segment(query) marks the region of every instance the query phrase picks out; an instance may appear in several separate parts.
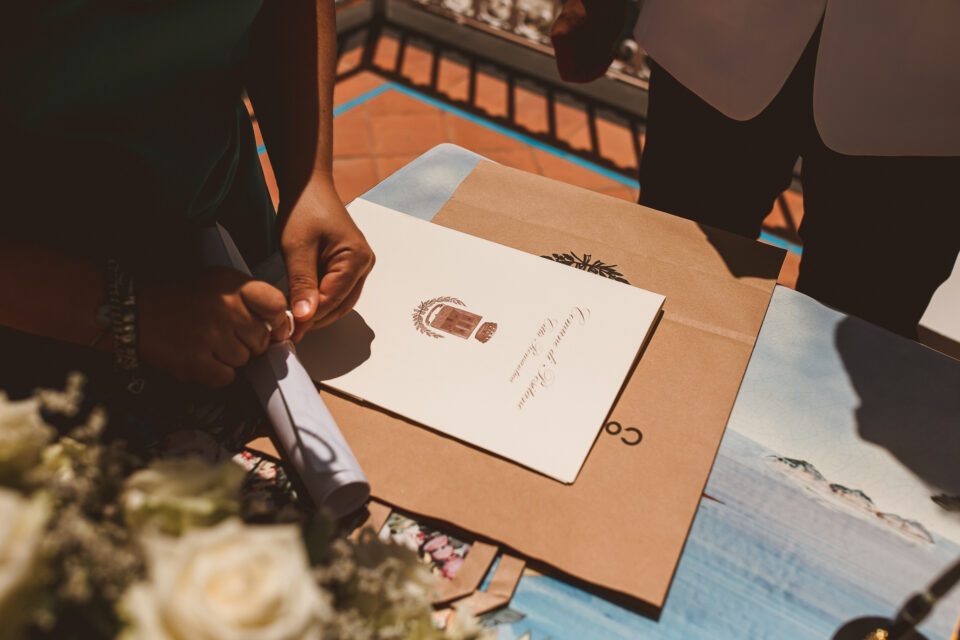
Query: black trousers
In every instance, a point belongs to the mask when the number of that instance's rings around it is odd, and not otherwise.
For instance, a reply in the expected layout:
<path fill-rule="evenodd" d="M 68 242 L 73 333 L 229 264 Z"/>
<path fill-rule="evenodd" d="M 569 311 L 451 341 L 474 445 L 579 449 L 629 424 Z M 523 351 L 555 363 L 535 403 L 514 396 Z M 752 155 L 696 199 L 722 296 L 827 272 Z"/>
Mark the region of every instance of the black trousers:
<path fill-rule="evenodd" d="M 736 121 L 721 114 L 654 63 L 651 76 L 646 141 L 640 168 L 641 204 L 752 238 L 758 237 L 762 223 L 780 193 L 789 186 L 797 157 L 801 157 L 805 213 L 799 231 L 804 246 L 797 289 L 828 305 L 913 338 L 920 319 L 936 288 L 949 277 L 960 246 L 960 157 L 870 157 L 842 155 L 825 147 L 813 119 L 813 81 L 819 35 L 815 35 L 780 93 L 760 115 L 748 121 Z"/>

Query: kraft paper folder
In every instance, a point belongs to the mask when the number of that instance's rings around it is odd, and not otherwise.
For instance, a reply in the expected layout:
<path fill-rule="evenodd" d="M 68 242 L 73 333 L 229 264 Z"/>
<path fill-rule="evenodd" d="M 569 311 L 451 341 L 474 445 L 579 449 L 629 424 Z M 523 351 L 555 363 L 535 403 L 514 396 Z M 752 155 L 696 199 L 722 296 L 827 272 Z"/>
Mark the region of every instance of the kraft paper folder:
<path fill-rule="evenodd" d="M 667 296 L 662 316 L 604 426 L 597 425 L 598 437 L 575 483 L 568 486 L 364 404 L 326 392 L 322 394 L 369 479 L 374 497 L 400 509 L 454 525 L 510 550 L 528 561 L 586 583 L 607 596 L 655 615 L 662 607 L 770 299 L 783 257 L 783 251 L 627 202 L 484 161 L 475 167 L 433 222 L 537 255 L 585 257 L 612 265 L 629 283 Z"/>

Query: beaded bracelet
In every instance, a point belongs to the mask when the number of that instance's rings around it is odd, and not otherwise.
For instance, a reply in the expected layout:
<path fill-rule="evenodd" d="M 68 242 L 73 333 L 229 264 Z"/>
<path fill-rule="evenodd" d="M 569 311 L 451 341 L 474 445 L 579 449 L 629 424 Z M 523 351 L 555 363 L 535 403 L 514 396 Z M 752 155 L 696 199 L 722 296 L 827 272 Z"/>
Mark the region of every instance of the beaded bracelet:
<path fill-rule="evenodd" d="M 109 307 L 109 315 L 113 333 L 116 368 L 129 376 L 127 390 L 134 395 L 143 391 L 144 382 L 139 373 L 139 359 L 137 347 L 137 325 L 136 302 L 133 277 L 121 269 L 119 263 L 113 259 L 108 259 L 105 270 L 107 303 Z"/>

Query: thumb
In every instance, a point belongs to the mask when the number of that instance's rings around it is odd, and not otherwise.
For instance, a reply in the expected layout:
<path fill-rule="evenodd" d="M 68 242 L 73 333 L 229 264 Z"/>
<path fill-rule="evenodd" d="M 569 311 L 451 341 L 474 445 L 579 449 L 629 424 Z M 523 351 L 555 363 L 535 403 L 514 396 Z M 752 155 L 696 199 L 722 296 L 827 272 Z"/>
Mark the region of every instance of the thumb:
<path fill-rule="evenodd" d="M 292 331 L 287 315 L 287 299 L 280 290 L 263 281 L 251 280 L 240 289 L 240 294 L 247 308 L 255 317 L 267 322 L 271 330 L 271 341 L 278 342 L 288 339 Z"/>
<path fill-rule="evenodd" d="M 241 297 L 249 310 L 261 319 L 271 321 L 278 316 L 283 316 L 287 304 L 286 299 L 280 290 L 263 281 L 250 280 L 241 287 L 239 291 Z"/>
<path fill-rule="evenodd" d="M 319 298 L 317 270 L 317 246 L 314 242 L 294 248 L 287 252 L 286 258 L 290 293 L 291 307 L 296 320 L 302 322 L 310 319 L 314 315 Z"/>

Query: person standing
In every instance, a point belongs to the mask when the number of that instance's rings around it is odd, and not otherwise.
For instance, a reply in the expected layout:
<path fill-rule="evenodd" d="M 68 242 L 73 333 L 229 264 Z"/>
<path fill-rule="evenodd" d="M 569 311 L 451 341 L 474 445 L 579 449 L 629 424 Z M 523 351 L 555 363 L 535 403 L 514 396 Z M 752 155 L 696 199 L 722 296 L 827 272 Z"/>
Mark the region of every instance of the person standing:
<path fill-rule="evenodd" d="M 960 207 L 955 190 L 960 169 L 960 4 L 951 0 L 874 0 L 735 0 L 719 3 L 703 0 L 644 0 L 633 34 L 652 59 L 646 137 L 639 177 L 642 204 L 755 239 L 777 196 L 790 185 L 796 160 L 801 157 L 805 215 L 799 230 L 804 246 L 797 289 L 833 307 L 912 338 L 935 289 L 949 277 L 960 247 Z M 629 0 L 567 0 L 552 29 L 560 76 L 569 81 L 586 82 L 601 76 L 609 65 L 629 12 Z"/>
<path fill-rule="evenodd" d="M 338 197 L 332 174 L 332 120 L 336 51 L 334 0 L 145 0 L 131 4 L 97 0 L 56 0 L 14 5 L 5 13 L 0 72 L 0 108 L 9 163 L 0 174 L 4 195 L 0 243 L 0 389 L 12 397 L 27 395 L 37 386 L 61 386 L 69 370 L 86 372 L 91 393 L 114 413 L 133 412 L 169 426 L 214 395 L 208 388 L 225 388 L 219 406 L 258 405 L 238 371 L 272 341 L 297 340 L 310 328 L 333 323 L 355 304 L 375 258 Z M 203 229 L 216 224 L 226 227 L 253 270 L 275 252 L 282 252 L 290 285 L 290 299 L 272 285 L 226 269 L 203 268 L 197 241 Z M 279 187 L 279 211 L 275 211 L 266 188 L 244 92 L 253 104 Z M 291 333 L 285 313 L 289 305 L 296 320 Z"/>

